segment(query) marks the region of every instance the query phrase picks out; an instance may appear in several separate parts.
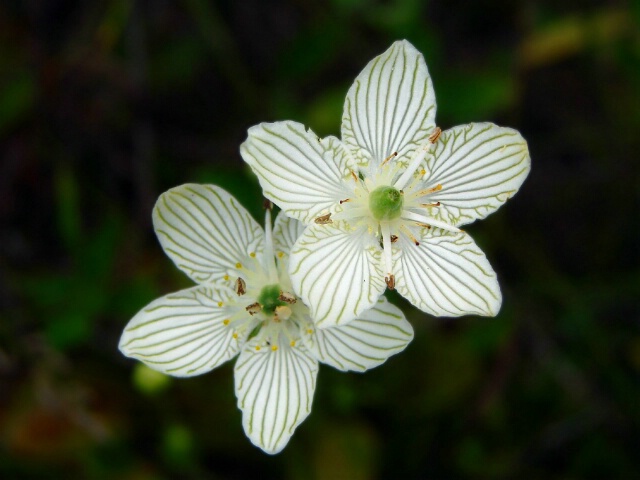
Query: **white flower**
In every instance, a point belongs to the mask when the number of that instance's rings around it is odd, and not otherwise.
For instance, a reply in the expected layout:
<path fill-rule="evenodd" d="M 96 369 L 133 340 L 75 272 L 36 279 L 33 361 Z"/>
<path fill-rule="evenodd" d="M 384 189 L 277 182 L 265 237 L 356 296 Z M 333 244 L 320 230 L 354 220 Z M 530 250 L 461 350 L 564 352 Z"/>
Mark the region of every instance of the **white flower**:
<path fill-rule="evenodd" d="M 441 131 L 435 124 L 436 105 L 432 83 L 422 56 L 408 41 L 398 41 L 364 68 L 347 94 L 342 121 L 342 140 L 332 137 L 321 139 L 298 123 L 287 121 L 253 126 L 240 152 L 258 177 L 265 195 L 290 216 L 308 225 L 292 249 L 290 273 L 294 286 L 321 327 L 345 324 L 375 303 L 387 286 L 395 289 L 421 310 L 437 316 L 496 315 L 501 305 L 501 295 L 496 275 L 480 248 L 458 226 L 486 217 L 516 193 L 531 168 L 527 144 L 517 131 L 487 123 L 475 123 Z"/>
<path fill-rule="evenodd" d="M 187 377 L 208 372 L 239 353 L 235 368 L 235 389 L 246 435 L 256 445 L 272 455 L 283 449 L 296 428 L 310 412 L 319 361 L 341 370 L 363 371 L 381 364 L 389 357 L 403 350 L 413 337 L 413 330 L 400 310 L 382 298 L 372 307 L 347 326 L 318 330 L 309 316 L 309 309 L 294 295 L 287 269 L 290 249 L 303 228 L 300 223 L 283 215 L 277 216 L 272 236 L 270 211 L 266 216 L 266 233 L 232 196 L 217 186 L 188 184 L 169 190 L 159 197 L 153 213 L 154 227 L 165 252 L 198 285 L 157 299 L 141 310 L 127 325 L 120 341 L 120 350 L 127 356 L 138 359 L 154 369 L 169 375 Z"/>

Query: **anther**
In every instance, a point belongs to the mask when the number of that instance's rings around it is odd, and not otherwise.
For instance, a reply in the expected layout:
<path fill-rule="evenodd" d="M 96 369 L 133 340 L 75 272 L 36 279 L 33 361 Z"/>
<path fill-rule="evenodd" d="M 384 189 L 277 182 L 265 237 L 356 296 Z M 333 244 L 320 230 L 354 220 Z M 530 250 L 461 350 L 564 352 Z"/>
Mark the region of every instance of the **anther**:
<path fill-rule="evenodd" d="M 381 166 L 388 162 L 390 160 L 398 155 L 398 152 L 394 152 L 384 160 L 381 164 Z"/>
<path fill-rule="evenodd" d="M 390 238 L 391 243 L 393 243 L 397 242 L 397 241 L 399 237 L 396 235 L 391 235 Z"/>
<path fill-rule="evenodd" d="M 341 204 L 349 202 L 351 200 L 348 198 L 343 200 L 342 201 L 341 199 L 339 203 Z"/>
<path fill-rule="evenodd" d="M 261 311 L 262 307 L 259 302 L 256 302 L 246 307 L 246 311 L 251 315 L 255 315 Z"/>
<path fill-rule="evenodd" d="M 333 223 L 333 222 L 330 217 L 331 217 L 331 213 L 317 217 L 314 221 L 317 224 L 323 225 L 325 224 L 329 224 Z"/>
<path fill-rule="evenodd" d="M 275 312 L 274 320 L 278 322 L 289 319 L 292 313 L 292 312 L 291 308 L 285 305 L 286 306 L 277 306 L 275 309 L 274 314 Z"/>
<path fill-rule="evenodd" d="M 242 268 L 242 264 L 239 262 L 237 263 L 236 263 L 235 267 L 238 269 Z"/>
<path fill-rule="evenodd" d="M 217 304 L 218 307 L 221 307 L 225 304 L 221 301 L 218 301 Z"/>
<path fill-rule="evenodd" d="M 246 283 L 243 279 L 239 277 L 236 281 L 235 288 L 235 290 L 238 296 L 244 295 L 246 292 Z"/>
<path fill-rule="evenodd" d="M 270 200 L 266 199 L 265 199 L 263 203 L 263 208 L 266 210 L 272 210 L 273 206 L 273 204 Z"/>
<path fill-rule="evenodd" d="M 390 290 L 394 290 L 395 288 L 395 277 L 393 274 L 389 274 L 389 277 L 385 277 L 385 281 L 387 286 Z"/>
<path fill-rule="evenodd" d="M 430 135 L 428 139 L 430 143 L 435 144 L 440 136 L 442 131 L 440 127 L 435 127 L 435 128 L 434 132 Z"/>
<path fill-rule="evenodd" d="M 277 345 L 273 345 L 271 348 L 272 351 L 276 351 L 278 350 L 278 346 Z"/>
<path fill-rule="evenodd" d="M 438 207 L 442 204 L 439 202 L 435 202 L 437 203 L 421 204 L 421 207 Z"/>
<path fill-rule="evenodd" d="M 350 172 L 352 177 L 354 180 L 354 181 L 358 182 L 358 178 L 356 174 L 351 170 Z"/>
<path fill-rule="evenodd" d="M 296 302 L 296 296 L 290 293 L 281 291 L 278 297 L 278 300 L 291 304 L 297 303 Z"/>

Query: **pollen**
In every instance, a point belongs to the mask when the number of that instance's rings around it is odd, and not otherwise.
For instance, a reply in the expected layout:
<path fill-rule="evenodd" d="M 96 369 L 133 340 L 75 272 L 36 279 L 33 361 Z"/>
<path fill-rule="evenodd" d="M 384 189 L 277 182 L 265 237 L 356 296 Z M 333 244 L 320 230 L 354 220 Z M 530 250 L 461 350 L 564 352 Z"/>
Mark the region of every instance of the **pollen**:
<path fill-rule="evenodd" d="M 225 326 L 229 325 L 230 321 L 230 319 L 225 319 L 223 322 L 223 323 Z"/>
<path fill-rule="evenodd" d="M 278 346 L 277 345 L 273 345 L 271 348 L 272 351 L 276 351 L 278 350 Z"/>
<path fill-rule="evenodd" d="M 237 263 L 236 263 L 235 267 L 239 269 L 242 268 L 242 264 L 239 262 Z"/>
<path fill-rule="evenodd" d="M 255 252 L 251 252 L 250 255 L 251 258 L 255 258 L 256 257 L 256 253 Z"/>

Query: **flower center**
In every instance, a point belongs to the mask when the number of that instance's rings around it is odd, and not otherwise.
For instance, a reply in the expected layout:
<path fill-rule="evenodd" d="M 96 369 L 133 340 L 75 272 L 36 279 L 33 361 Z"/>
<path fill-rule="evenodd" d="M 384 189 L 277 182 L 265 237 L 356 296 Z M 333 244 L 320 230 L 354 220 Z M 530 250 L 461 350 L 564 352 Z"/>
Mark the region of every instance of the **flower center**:
<path fill-rule="evenodd" d="M 392 220 L 401 216 L 404 201 L 402 192 L 394 187 L 388 186 L 382 186 L 373 190 L 369 196 L 369 208 L 373 217 L 378 221 L 385 220 Z"/>
<path fill-rule="evenodd" d="M 273 284 L 271 285 L 267 285 L 263 287 L 257 299 L 262 308 L 262 312 L 269 315 L 273 315 L 278 307 L 284 306 L 288 304 L 279 298 L 281 298 L 282 289 L 279 284 Z"/>

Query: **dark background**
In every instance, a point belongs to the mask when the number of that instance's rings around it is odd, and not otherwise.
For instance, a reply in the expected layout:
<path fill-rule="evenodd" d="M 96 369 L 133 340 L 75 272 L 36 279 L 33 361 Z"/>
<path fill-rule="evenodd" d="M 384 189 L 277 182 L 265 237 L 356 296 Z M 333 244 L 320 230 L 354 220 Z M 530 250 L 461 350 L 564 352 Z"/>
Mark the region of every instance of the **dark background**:
<path fill-rule="evenodd" d="M 29 1 L 0 2 L 0 477 L 5 478 L 320 478 L 563 478 L 638 478 L 640 473 L 640 7 L 637 2 L 558 0 L 435 1 L 401 0 L 261 1 Z M 117 352 L 117 341 L 126 322 L 150 300 L 190 284 L 161 251 L 151 227 L 151 210 L 158 193 L 185 182 L 216 183 L 234 194 L 262 222 L 260 187 L 237 153 L 248 127 L 259 122 L 292 119 L 308 124 L 319 135 L 338 134 L 347 89 L 367 62 L 403 37 L 424 53 L 436 89 L 438 125 L 444 128 L 474 121 L 491 121 L 518 129 L 529 142 L 533 170 L 514 200 L 490 217 L 467 228 L 498 271 L 505 300 L 497 318 L 434 319 L 414 310 L 396 295 L 417 333 L 406 351 L 367 374 L 344 374 L 322 366 L 311 414 L 282 453 L 272 458 L 253 447 L 244 435 L 233 392 L 233 363 L 194 379 L 158 378 Z"/>

